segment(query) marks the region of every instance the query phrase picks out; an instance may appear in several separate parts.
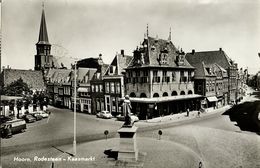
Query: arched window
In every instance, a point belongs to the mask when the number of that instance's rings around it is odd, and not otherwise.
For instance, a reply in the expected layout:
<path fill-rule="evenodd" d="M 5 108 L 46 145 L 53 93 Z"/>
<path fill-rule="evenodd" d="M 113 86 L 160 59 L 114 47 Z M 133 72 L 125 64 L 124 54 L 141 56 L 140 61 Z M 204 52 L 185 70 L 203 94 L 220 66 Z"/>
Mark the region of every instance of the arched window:
<path fill-rule="evenodd" d="M 159 97 L 159 94 L 158 93 L 154 93 L 153 96 L 154 97 Z"/>
<path fill-rule="evenodd" d="M 145 93 L 141 93 L 140 98 L 146 98 L 147 97 Z"/>
<path fill-rule="evenodd" d="M 183 91 L 181 91 L 180 95 L 185 95 L 185 92 Z"/>
<path fill-rule="evenodd" d="M 130 97 L 136 97 L 136 95 L 133 91 L 131 94 L 130 92 Z"/>
<path fill-rule="evenodd" d="M 189 89 L 188 94 L 192 94 L 194 93 L 190 90 Z"/>
<path fill-rule="evenodd" d="M 167 94 L 169 93 L 165 92 L 163 93 L 163 97 L 165 97 L 169 95 Z"/>
<path fill-rule="evenodd" d="M 177 96 L 179 94 L 175 91 L 173 91 L 172 94 L 172 96 Z"/>

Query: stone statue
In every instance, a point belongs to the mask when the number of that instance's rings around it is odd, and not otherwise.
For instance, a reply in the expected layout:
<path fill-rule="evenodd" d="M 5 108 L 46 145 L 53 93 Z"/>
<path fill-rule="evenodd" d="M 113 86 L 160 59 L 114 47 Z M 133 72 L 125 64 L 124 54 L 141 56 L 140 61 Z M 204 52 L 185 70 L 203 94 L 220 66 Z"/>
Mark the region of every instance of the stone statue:
<path fill-rule="evenodd" d="M 130 118 L 131 111 L 131 107 L 132 109 L 131 105 L 131 101 L 130 103 L 129 96 L 127 95 L 126 94 L 125 99 L 123 103 L 123 113 L 125 117 L 125 122 L 123 126 L 132 126 L 131 117 Z"/>

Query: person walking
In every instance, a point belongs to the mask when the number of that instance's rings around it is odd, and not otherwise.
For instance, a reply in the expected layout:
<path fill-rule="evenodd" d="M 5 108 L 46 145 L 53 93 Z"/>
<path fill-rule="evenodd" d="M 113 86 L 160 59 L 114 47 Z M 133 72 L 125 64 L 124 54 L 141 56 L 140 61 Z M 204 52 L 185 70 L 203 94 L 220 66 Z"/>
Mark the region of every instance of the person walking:
<path fill-rule="evenodd" d="M 187 108 L 187 117 L 189 117 L 189 108 Z"/>
<path fill-rule="evenodd" d="M 199 109 L 197 115 L 197 117 L 200 117 L 201 109 Z"/>

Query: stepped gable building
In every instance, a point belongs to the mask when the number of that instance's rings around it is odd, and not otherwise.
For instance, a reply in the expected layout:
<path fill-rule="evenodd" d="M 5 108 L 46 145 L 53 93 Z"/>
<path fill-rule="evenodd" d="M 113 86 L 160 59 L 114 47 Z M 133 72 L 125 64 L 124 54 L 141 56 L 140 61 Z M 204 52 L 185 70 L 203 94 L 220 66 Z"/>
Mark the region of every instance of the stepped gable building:
<path fill-rule="evenodd" d="M 220 66 L 224 68 L 227 72 L 228 76 L 228 89 L 227 102 L 230 103 L 235 102 L 237 98 L 237 73 L 238 67 L 237 69 L 237 64 L 232 61 L 222 49 L 221 47 L 219 50 L 215 51 L 209 51 L 195 52 L 195 50 L 194 49 L 191 53 L 187 53 L 186 56 L 186 58 L 189 62 L 191 65 L 196 64 L 203 61 L 206 64 L 212 64 L 216 63 Z"/>
<path fill-rule="evenodd" d="M 105 89 L 104 87 L 105 95 L 105 110 L 111 112 L 112 115 L 116 116 L 120 114 L 122 114 L 122 109 L 121 105 L 122 103 L 121 99 L 124 98 L 125 94 L 124 79 L 125 71 L 125 67 L 126 69 L 133 58 L 134 57 L 127 55 L 125 55 L 124 50 L 121 50 L 121 54 L 117 53 L 113 60 L 107 69 L 103 78 Z"/>
<path fill-rule="evenodd" d="M 16 81 L 21 78 L 29 87 L 33 92 L 38 91 L 45 91 L 46 87 L 45 88 L 44 78 L 42 72 L 40 71 L 27 70 L 13 69 L 7 68 L 9 69 L 3 69 L 1 76 L 4 88 L 5 87 L 9 85 L 13 82 Z"/>
<path fill-rule="evenodd" d="M 126 81 L 125 79 L 126 94 L 129 95 L 132 104 L 133 112 L 137 114 L 140 119 L 144 119 L 149 118 L 176 113 L 183 112 L 189 108 L 189 110 L 194 110 L 200 108 L 200 95 L 194 94 L 194 67 L 189 64 L 185 57 L 185 53 L 181 50 L 178 50 L 171 41 L 171 35 L 170 33 L 168 40 L 160 39 L 158 37 L 154 38 L 147 35 L 139 48 L 138 46 L 134 53 L 133 60 L 126 69 Z"/>
<path fill-rule="evenodd" d="M 36 70 L 40 70 L 47 69 L 53 66 L 53 56 L 50 54 L 51 50 L 51 45 L 49 42 L 47 30 L 47 25 L 46 25 L 44 8 L 43 6 L 42 13 L 40 27 L 40 29 L 38 41 L 36 44 L 36 47 L 37 53 L 35 56 L 35 65 L 34 69 Z"/>

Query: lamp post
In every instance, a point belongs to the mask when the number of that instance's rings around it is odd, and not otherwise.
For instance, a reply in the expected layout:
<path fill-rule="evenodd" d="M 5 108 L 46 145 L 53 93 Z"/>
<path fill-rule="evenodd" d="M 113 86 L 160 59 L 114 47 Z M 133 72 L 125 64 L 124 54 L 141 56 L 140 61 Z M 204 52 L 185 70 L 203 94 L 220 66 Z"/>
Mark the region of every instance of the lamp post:
<path fill-rule="evenodd" d="M 76 81 L 77 76 L 76 75 L 76 67 L 77 61 L 75 61 L 74 70 L 74 133 L 73 148 L 74 156 L 76 156 L 76 99 L 77 95 L 76 86 L 77 82 Z"/>

